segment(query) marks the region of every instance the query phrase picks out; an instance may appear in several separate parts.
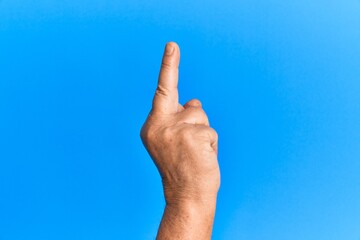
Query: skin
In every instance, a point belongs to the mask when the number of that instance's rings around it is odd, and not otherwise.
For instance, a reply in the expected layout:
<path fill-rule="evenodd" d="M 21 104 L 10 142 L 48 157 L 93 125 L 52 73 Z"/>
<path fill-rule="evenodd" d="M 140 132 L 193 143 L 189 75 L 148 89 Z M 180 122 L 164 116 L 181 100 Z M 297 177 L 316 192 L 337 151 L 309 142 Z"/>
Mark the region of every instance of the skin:
<path fill-rule="evenodd" d="M 180 58 L 180 51 L 177 43 L 171 42 L 166 45 L 156 90 L 151 111 L 142 128 L 140 135 L 144 145 L 152 158 L 161 176 L 162 180 L 166 205 L 158 232 L 157 239 L 211 239 L 212 229 L 215 212 L 217 195 L 220 185 L 220 173 L 217 156 L 218 148 L 218 137 L 216 131 L 210 127 L 208 118 L 199 100 L 193 99 L 183 105 L 179 104 L 178 83 L 178 69 Z"/>

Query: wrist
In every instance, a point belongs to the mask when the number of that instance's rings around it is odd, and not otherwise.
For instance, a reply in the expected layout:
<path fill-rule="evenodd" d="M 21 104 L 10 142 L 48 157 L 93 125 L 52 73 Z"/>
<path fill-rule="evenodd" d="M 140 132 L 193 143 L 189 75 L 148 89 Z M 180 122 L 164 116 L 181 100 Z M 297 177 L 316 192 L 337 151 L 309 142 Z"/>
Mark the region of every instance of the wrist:
<path fill-rule="evenodd" d="M 166 177 L 162 176 L 162 181 L 165 199 L 167 204 L 173 204 L 180 205 L 184 204 L 189 205 L 216 204 L 216 200 L 219 188 L 220 188 L 220 176 L 212 177 L 208 177 L 205 179 L 193 178 L 189 180 L 184 181 L 174 180 L 174 178 Z"/>
<path fill-rule="evenodd" d="M 213 223 L 215 215 L 216 207 L 216 198 L 212 198 L 210 199 L 206 198 L 206 199 L 189 200 L 173 201 L 167 202 L 164 213 L 163 218 L 159 230 L 157 239 L 169 239 L 170 235 L 172 239 L 184 239 L 184 236 L 187 236 L 187 239 L 211 239 L 211 235 Z"/>
<path fill-rule="evenodd" d="M 170 187 L 165 184 L 163 186 L 166 205 L 180 207 L 196 207 L 200 208 L 203 206 L 215 206 L 216 204 L 217 196 L 218 192 L 218 188 L 211 188 L 203 189 L 205 188 L 185 187 Z"/>
<path fill-rule="evenodd" d="M 196 209 L 203 210 L 209 209 L 210 210 L 215 209 L 216 205 L 217 198 L 217 194 L 212 196 L 198 196 L 195 198 L 191 197 L 193 198 L 188 197 L 187 199 L 183 198 L 181 199 L 177 198 L 165 199 L 166 201 L 166 207 L 174 208 L 189 211 L 198 210 Z"/>

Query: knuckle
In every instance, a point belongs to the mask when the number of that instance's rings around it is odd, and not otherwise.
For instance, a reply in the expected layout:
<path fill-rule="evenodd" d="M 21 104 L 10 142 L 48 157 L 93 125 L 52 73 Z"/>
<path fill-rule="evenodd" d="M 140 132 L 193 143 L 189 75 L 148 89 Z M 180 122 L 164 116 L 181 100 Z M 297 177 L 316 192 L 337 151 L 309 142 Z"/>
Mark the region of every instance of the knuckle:
<path fill-rule="evenodd" d="M 189 115 L 192 115 L 196 117 L 202 117 L 206 116 L 206 114 L 204 110 L 200 108 L 188 108 Z"/>
<path fill-rule="evenodd" d="M 171 70 L 173 68 L 173 64 L 170 63 L 172 62 L 166 61 L 162 61 L 161 67 L 163 71 L 164 69 L 166 71 L 167 70 Z"/>
<path fill-rule="evenodd" d="M 186 108 L 181 114 L 181 120 L 182 118 L 184 122 L 194 124 L 199 124 L 209 126 L 209 122 L 208 117 L 204 110 L 202 108 L 190 107 L 191 108 Z"/>
<path fill-rule="evenodd" d="M 150 132 L 148 127 L 144 125 L 141 129 L 140 132 L 140 136 L 143 142 L 148 142 L 150 139 Z"/>
<path fill-rule="evenodd" d="M 162 137 L 165 141 L 166 142 L 171 142 L 174 136 L 174 134 L 173 130 L 169 127 L 165 127 L 162 131 Z"/>
<path fill-rule="evenodd" d="M 201 116 L 207 119 L 207 115 L 203 109 L 201 108 L 197 108 L 197 113 Z"/>
<path fill-rule="evenodd" d="M 178 134 L 180 139 L 187 142 L 191 140 L 192 139 L 193 131 L 190 127 L 187 127 L 182 129 L 178 132 L 180 133 Z"/>
<path fill-rule="evenodd" d="M 152 144 L 153 143 L 157 140 L 156 139 L 158 128 L 154 125 L 147 122 L 142 126 L 142 127 L 140 131 L 140 136 L 143 142 L 146 143 Z"/>
<path fill-rule="evenodd" d="M 218 136 L 217 132 L 212 128 L 210 127 L 206 127 L 202 129 L 203 133 L 207 135 L 209 138 L 210 139 L 213 141 L 218 141 Z"/>
<path fill-rule="evenodd" d="M 156 88 L 156 95 L 163 96 L 167 97 L 169 94 L 168 90 L 160 85 Z"/>
<path fill-rule="evenodd" d="M 214 140 L 217 141 L 218 141 L 218 139 L 219 137 L 217 132 L 213 129 L 214 135 Z"/>
<path fill-rule="evenodd" d="M 215 140 L 219 139 L 218 138 L 218 134 L 216 130 L 210 127 L 209 128 L 210 133 Z"/>
<path fill-rule="evenodd" d="M 192 113 L 195 118 L 200 120 L 202 122 L 208 122 L 208 117 L 204 110 L 201 108 L 194 108 L 193 110 L 192 108 Z"/>

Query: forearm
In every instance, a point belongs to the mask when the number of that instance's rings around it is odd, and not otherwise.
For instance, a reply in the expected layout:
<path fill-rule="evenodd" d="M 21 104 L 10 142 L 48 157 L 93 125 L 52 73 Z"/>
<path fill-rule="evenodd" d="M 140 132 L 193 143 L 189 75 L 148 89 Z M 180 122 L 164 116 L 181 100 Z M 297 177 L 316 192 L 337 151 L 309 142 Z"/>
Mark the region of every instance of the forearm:
<path fill-rule="evenodd" d="M 161 223 L 158 231 L 157 240 L 174 239 L 195 239 L 200 240 L 211 239 L 212 230 L 215 213 L 216 203 L 216 197 L 209 200 L 204 201 L 180 203 L 167 203 Z"/>

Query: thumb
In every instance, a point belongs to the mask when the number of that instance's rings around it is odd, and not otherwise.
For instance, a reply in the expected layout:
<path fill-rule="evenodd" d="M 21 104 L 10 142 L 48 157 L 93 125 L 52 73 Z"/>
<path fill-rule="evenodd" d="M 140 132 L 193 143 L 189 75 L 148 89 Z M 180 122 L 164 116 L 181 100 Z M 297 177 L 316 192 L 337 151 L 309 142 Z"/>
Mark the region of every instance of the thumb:
<path fill-rule="evenodd" d="M 159 75 L 158 84 L 155 95 L 153 101 L 153 112 L 165 113 L 167 114 L 176 113 L 178 109 L 178 69 L 180 58 L 180 52 L 179 48 L 177 44 L 173 42 L 169 42 L 166 46 L 162 61 L 161 67 Z"/>
<path fill-rule="evenodd" d="M 202 105 L 201 102 L 197 99 L 191 99 L 191 100 L 187 102 L 184 106 L 185 109 L 191 107 L 200 107 L 201 109 Z"/>

